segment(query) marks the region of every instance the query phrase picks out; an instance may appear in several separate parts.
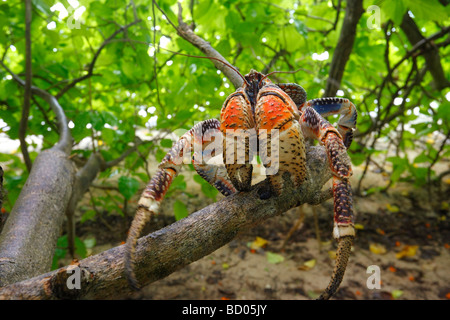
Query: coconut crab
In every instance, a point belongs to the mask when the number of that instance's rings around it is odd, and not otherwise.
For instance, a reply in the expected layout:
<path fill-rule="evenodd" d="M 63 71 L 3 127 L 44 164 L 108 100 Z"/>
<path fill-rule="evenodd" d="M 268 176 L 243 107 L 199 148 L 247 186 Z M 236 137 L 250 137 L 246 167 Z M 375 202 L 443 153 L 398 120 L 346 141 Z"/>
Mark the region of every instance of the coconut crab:
<path fill-rule="evenodd" d="M 205 120 L 197 124 L 176 142 L 160 163 L 159 168 L 141 195 L 136 214 L 129 231 L 125 251 L 125 273 L 131 287 L 138 290 L 139 285 L 134 273 L 133 261 L 137 240 L 144 226 L 154 214 L 158 213 L 160 205 L 173 180 L 178 174 L 185 158 L 191 162 L 199 175 L 226 196 L 239 192 L 249 191 L 251 187 L 253 168 L 251 162 L 254 154 L 258 152 L 265 167 L 269 189 L 260 195 L 262 199 L 282 194 L 284 187 L 283 176 L 289 175 L 294 186 L 298 187 L 304 182 L 306 174 L 306 160 L 305 139 L 310 138 L 318 140 L 325 147 L 333 176 L 334 218 L 333 236 L 338 242 L 335 267 L 329 285 L 318 299 L 329 299 L 337 290 L 343 278 L 355 233 L 351 188 L 349 179 L 353 171 L 346 151 L 352 141 L 357 115 L 355 106 L 346 98 L 322 98 L 307 100 L 307 93 L 300 85 L 292 83 L 275 84 L 265 74 L 252 70 L 245 76 L 241 76 L 244 84 L 226 99 L 221 110 L 220 120 L 214 119 Z M 203 157 L 213 155 L 210 147 L 212 136 L 219 136 L 222 144 L 224 168 L 206 163 Z M 336 127 L 332 126 L 324 117 L 334 114 L 342 114 Z M 234 142 L 235 138 L 241 141 L 241 149 Z M 191 157 L 191 146 L 195 147 Z"/>

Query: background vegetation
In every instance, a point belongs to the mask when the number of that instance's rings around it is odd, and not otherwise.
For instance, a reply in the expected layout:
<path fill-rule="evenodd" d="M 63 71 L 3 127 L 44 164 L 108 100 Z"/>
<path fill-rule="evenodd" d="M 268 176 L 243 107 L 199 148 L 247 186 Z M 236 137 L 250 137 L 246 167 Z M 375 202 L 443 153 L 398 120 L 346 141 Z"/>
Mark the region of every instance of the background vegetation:
<path fill-rule="evenodd" d="M 99 217 L 99 211 L 125 216 L 130 208 L 130 201 L 150 179 L 149 161 L 160 161 L 172 144 L 173 133 L 180 133 L 192 127 L 197 121 L 218 117 L 224 99 L 235 90 L 232 82 L 208 60 L 177 55 L 173 52 L 196 55 L 204 55 L 176 31 L 181 20 L 244 74 L 253 69 L 266 73 L 276 70 L 300 70 L 293 74 L 276 74 L 271 79 L 280 82 L 296 82 L 305 88 L 310 99 L 325 96 L 340 96 L 350 98 L 359 110 L 355 141 L 349 151 L 354 166 L 364 165 L 365 169 L 354 187 L 355 194 L 364 195 L 385 190 L 401 180 L 420 186 L 439 186 L 450 172 L 435 174 L 435 164 L 450 156 L 449 8 L 447 0 L 358 1 L 354 0 L 298 1 L 276 0 L 267 1 L 227 0 L 180 1 L 183 10 L 181 15 L 176 1 L 120 0 L 107 1 L 75 0 L 69 1 L 33 0 L 29 29 L 31 46 L 27 47 L 25 1 L 2 0 L 0 7 L 0 136 L 12 146 L 0 155 L 0 163 L 4 170 L 4 187 L 7 191 L 3 204 L 2 215 L 11 211 L 28 177 L 32 164 L 41 150 L 54 146 L 60 138 L 56 116 L 42 96 L 32 93 L 14 77 L 30 79 L 34 87 L 44 90 L 56 98 L 64 110 L 74 142 L 70 157 L 81 171 L 93 154 L 100 154 L 105 163 L 96 173 L 94 186 L 106 190 L 102 195 L 90 193 L 89 202 L 83 204 L 81 222 Z M 361 184 L 369 164 L 374 164 L 390 179 L 386 186 L 364 189 Z M 181 191 L 190 194 L 182 174 L 175 181 L 168 196 Z M 215 200 L 217 192 L 196 176 L 204 195 Z M 182 201 L 175 201 L 174 210 L 177 220 L 189 212 Z M 66 236 L 58 240 L 60 250 L 55 257 L 65 256 L 68 245 Z M 85 256 L 86 243 L 76 240 L 78 255 Z"/>

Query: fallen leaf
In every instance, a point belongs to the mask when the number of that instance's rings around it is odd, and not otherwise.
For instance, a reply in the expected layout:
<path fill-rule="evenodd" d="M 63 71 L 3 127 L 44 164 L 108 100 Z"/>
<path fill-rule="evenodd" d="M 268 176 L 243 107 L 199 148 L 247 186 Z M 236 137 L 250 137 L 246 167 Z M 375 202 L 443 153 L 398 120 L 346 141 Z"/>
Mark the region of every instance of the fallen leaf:
<path fill-rule="evenodd" d="M 307 293 L 307 294 L 309 297 L 309 298 L 313 299 L 317 299 L 320 295 L 320 293 L 310 290 Z"/>
<path fill-rule="evenodd" d="M 376 231 L 378 233 L 381 235 L 385 235 L 385 231 L 379 228 L 377 228 Z"/>
<path fill-rule="evenodd" d="M 266 246 L 267 246 L 268 242 L 267 240 L 260 237 L 256 237 L 256 238 L 250 245 L 250 249 L 257 250 Z"/>
<path fill-rule="evenodd" d="M 406 256 L 407 257 L 411 257 L 416 255 L 417 251 L 417 250 L 419 246 L 415 245 L 411 246 L 409 245 L 405 245 L 400 252 L 396 253 L 396 255 L 395 255 L 397 259 L 401 259 Z"/>
<path fill-rule="evenodd" d="M 365 227 L 361 224 L 358 223 L 354 224 L 354 228 L 358 230 L 363 230 L 364 228 Z"/>
<path fill-rule="evenodd" d="M 398 206 L 394 205 L 392 205 L 388 203 L 387 205 L 386 203 L 386 207 L 388 210 L 389 211 L 394 213 L 399 212 L 399 210 Z"/>
<path fill-rule="evenodd" d="M 386 248 L 381 244 L 373 243 L 369 246 L 370 251 L 375 254 L 385 254 L 387 252 Z"/>
<path fill-rule="evenodd" d="M 391 291 L 391 294 L 394 299 L 397 299 L 403 295 L 403 291 L 401 290 L 397 290 L 399 289 Z"/>
<path fill-rule="evenodd" d="M 310 260 L 309 260 L 305 262 L 304 263 L 304 264 L 297 268 L 300 270 L 306 271 L 311 269 L 315 266 L 316 262 L 316 259 L 312 259 Z"/>
<path fill-rule="evenodd" d="M 284 257 L 282 255 L 267 251 L 266 254 L 267 261 L 272 264 L 276 264 L 280 263 L 284 261 Z"/>
<path fill-rule="evenodd" d="M 223 263 L 222 266 L 223 269 L 226 270 L 230 267 L 228 263 Z"/>
<path fill-rule="evenodd" d="M 336 251 L 334 251 L 330 250 L 329 252 L 328 250 L 328 254 L 330 258 L 330 259 L 335 260 L 336 258 Z"/>

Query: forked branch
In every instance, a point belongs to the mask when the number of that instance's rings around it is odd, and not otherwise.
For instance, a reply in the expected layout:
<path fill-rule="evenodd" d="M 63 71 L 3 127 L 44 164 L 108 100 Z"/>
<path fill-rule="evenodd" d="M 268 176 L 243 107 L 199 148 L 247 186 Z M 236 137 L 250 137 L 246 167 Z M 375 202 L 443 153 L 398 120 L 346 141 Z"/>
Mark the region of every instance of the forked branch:
<path fill-rule="evenodd" d="M 163 278 L 189 264 L 213 252 L 228 243 L 239 234 L 268 219 L 304 203 L 317 204 L 329 198 L 331 194 L 328 190 L 322 191 L 322 186 L 332 177 L 324 147 L 309 147 L 308 152 L 308 179 L 300 189 L 288 187 L 282 196 L 261 200 L 259 194 L 260 190 L 266 187 L 265 181 L 255 185 L 250 192 L 236 194 L 225 198 L 173 224 L 140 239 L 136 251 L 136 274 L 141 284 L 146 285 Z M 0 289 L 0 299 L 110 299 L 132 292 L 124 273 L 124 262 L 125 246 L 122 245 L 80 261 L 74 265 L 65 267 Z M 81 290 L 68 289 L 67 280 L 73 273 L 74 267 L 78 267 L 81 277 Z M 320 286 L 326 287 L 326 279 Z"/>

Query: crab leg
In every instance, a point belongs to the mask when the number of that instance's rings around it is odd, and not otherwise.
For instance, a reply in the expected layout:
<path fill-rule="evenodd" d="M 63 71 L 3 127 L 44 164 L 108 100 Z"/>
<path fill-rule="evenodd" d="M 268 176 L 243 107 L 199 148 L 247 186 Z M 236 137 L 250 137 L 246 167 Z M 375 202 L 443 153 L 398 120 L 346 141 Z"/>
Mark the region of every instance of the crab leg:
<path fill-rule="evenodd" d="M 277 86 L 281 88 L 283 91 L 287 93 L 296 105 L 298 107 L 299 107 L 305 103 L 307 99 L 307 94 L 303 87 L 295 83 L 278 83 Z"/>
<path fill-rule="evenodd" d="M 204 164 L 200 156 L 209 151 L 207 148 L 211 141 L 211 137 L 218 133 L 221 140 L 221 134 L 219 130 L 220 124 L 219 120 L 211 119 L 199 123 L 180 138 L 166 155 L 160 164 L 158 170 L 152 178 L 144 190 L 138 203 L 137 211 L 129 231 L 126 244 L 125 257 L 125 270 L 126 276 L 131 287 L 136 290 L 140 288 L 134 272 L 134 255 L 137 241 L 144 226 L 151 218 L 151 217 L 159 212 L 160 205 L 173 180 L 178 174 L 183 164 L 187 162 L 192 161 L 194 167 L 199 174 L 226 196 L 236 192 L 236 190 L 228 179 L 224 169 L 214 165 Z M 194 154 L 191 160 L 191 156 L 192 146 L 194 146 Z M 196 144 L 200 144 L 200 150 L 196 150 Z"/>
<path fill-rule="evenodd" d="M 349 100 L 344 98 L 340 98 L 334 97 L 332 98 L 328 97 L 326 98 L 321 98 L 310 100 L 305 103 L 299 107 L 300 111 L 301 111 L 309 107 L 313 108 L 317 112 L 322 116 L 325 117 L 335 114 L 342 114 L 338 122 L 338 130 L 343 138 L 344 144 L 348 149 L 353 139 L 353 131 L 356 127 L 357 116 L 357 112 L 355 107 L 353 103 Z"/>
<path fill-rule="evenodd" d="M 334 215 L 334 223 L 333 236 L 338 240 L 338 246 L 335 266 L 330 283 L 322 294 L 318 299 L 329 299 L 337 290 L 343 278 L 355 234 L 354 227 L 354 221 L 351 190 L 349 179 L 352 173 L 350 161 L 346 152 L 346 148 L 337 129 L 335 128 L 310 106 L 302 109 L 303 112 L 300 118 L 303 132 L 306 136 L 317 139 L 325 146 L 333 177 Z"/>
<path fill-rule="evenodd" d="M 280 195 L 284 187 L 283 174 L 288 171 L 294 186 L 299 186 L 303 183 L 306 173 L 306 154 L 302 131 L 298 121 L 299 114 L 296 106 L 288 94 L 277 86 L 272 86 L 268 85 L 261 89 L 258 94 L 258 102 L 255 109 L 256 125 L 260 142 L 260 157 L 267 169 L 270 165 L 272 172 L 269 172 L 268 177 L 272 190 L 275 194 Z M 278 145 L 273 145 L 272 141 L 274 133 L 278 133 L 279 142 Z M 277 162 L 278 168 L 273 162 Z"/>
<path fill-rule="evenodd" d="M 256 136 L 254 120 L 252 114 L 253 113 L 250 101 L 245 91 L 241 88 L 229 96 L 224 103 L 221 112 L 221 124 L 220 129 L 223 134 L 224 149 L 223 154 L 223 160 L 230 179 L 238 191 L 248 191 L 251 186 L 253 168 L 251 164 L 255 147 L 251 148 L 252 142 L 256 143 Z"/>

